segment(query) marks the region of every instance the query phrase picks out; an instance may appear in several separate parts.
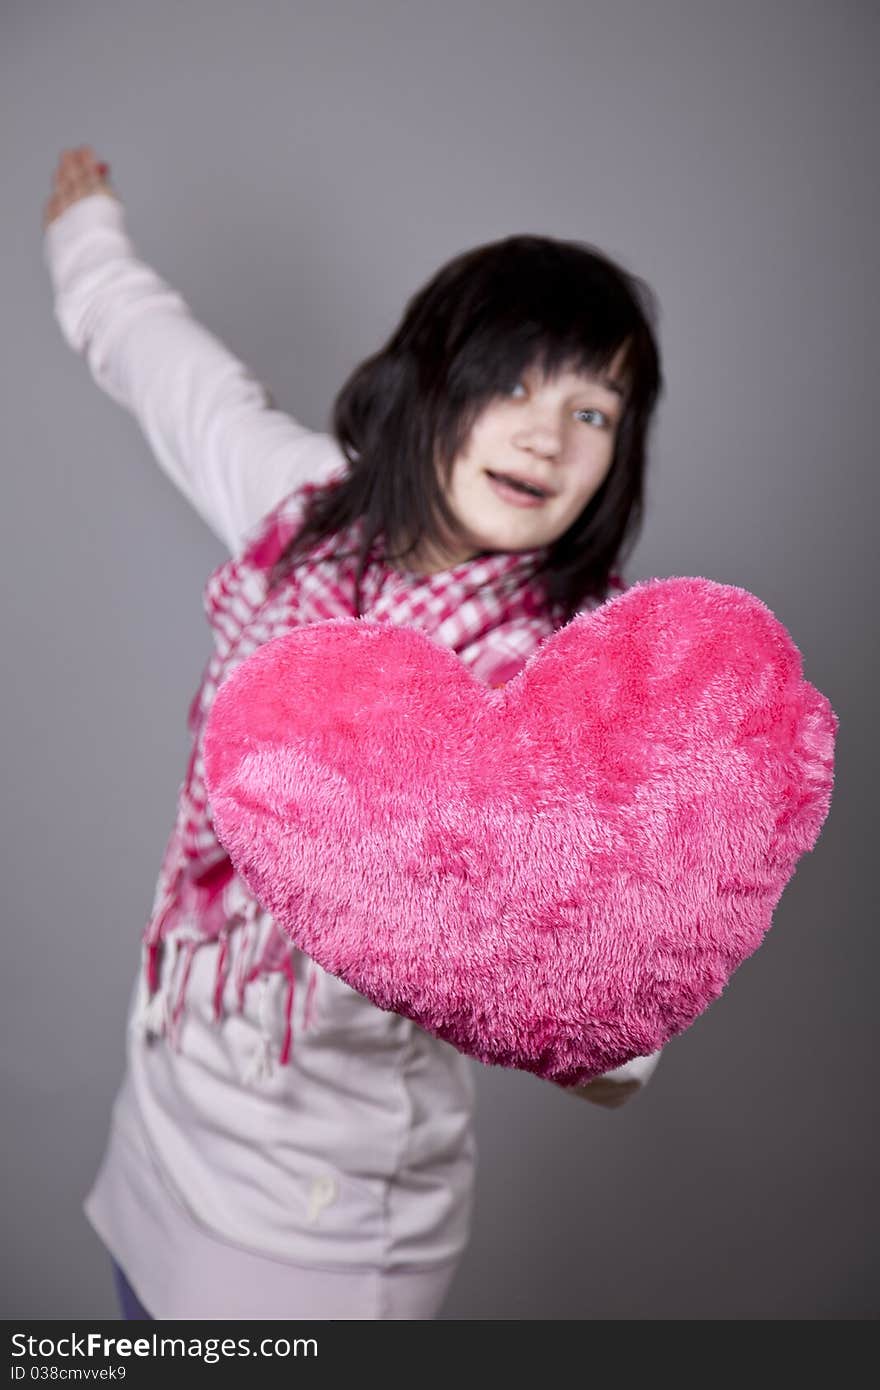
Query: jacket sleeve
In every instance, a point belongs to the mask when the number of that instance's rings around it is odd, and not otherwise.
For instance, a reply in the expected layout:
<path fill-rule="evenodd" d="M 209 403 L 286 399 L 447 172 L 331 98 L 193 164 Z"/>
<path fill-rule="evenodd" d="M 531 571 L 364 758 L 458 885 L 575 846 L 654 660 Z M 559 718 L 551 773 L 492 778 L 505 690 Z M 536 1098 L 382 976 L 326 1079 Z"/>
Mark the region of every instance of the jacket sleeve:
<path fill-rule="evenodd" d="M 663 1052 L 661 1048 L 650 1055 L 637 1057 L 618 1067 L 600 1075 L 582 1086 L 564 1087 L 569 1093 L 604 1106 L 616 1107 L 644 1089 L 655 1069 Z"/>
<path fill-rule="evenodd" d="M 637 1081 L 643 1088 L 653 1074 L 662 1054 L 662 1048 L 648 1055 L 634 1058 L 609 1072 L 603 1073 L 601 1078 L 619 1082 L 626 1082 Z"/>
<path fill-rule="evenodd" d="M 319 483 L 346 468 L 346 460 L 333 436 L 312 431 L 275 407 L 269 392 L 213 334 L 196 322 L 183 298 L 138 258 L 126 232 L 123 206 L 115 196 L 101 192 L 76 201 L 44 229 L 44 252 L 53 289 L 55 315 L 67 343 L 85 359 L 95 381 L 115 401 L 133 414 L 164 471 L 234 554 L 255 524 L 294 489 L 307 482 Z"/>

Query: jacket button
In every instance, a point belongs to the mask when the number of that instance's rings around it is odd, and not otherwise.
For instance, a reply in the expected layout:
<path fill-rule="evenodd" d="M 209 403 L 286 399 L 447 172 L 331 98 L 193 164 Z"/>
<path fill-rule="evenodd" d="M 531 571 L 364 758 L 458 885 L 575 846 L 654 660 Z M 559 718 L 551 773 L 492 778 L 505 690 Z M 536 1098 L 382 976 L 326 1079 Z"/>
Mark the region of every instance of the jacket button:
<path fill-rule="evenodd" d="M 318 1176 L 312 1181 L 306 1217 L 309 1224 L 316 1224 L 322 1211 L 334 1202 L 338 1194 L 338 1184 L 336 1179 L 328 1174 Z"/>

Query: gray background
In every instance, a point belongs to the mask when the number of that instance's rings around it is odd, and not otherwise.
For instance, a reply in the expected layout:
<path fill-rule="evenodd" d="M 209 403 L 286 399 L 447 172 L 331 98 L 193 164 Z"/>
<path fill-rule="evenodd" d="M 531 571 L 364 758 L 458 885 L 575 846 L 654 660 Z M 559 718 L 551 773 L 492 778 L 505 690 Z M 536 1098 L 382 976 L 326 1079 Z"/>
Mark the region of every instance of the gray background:
<path fill-rule="evenodd" d="M 878 19 L 874 3 L 504 0 L 303 0 L 288 4 L 6 0 L 0 49 L 3 206 L 0 287 L 5 500 L 2 508 L 4 969 L 2 973 L 5 1317 L 87 1318 L 116 1312 L 106 1257 L 79 1210 L 99 1159 L 121 1066 L 125 1005 L 187 749 L 185 711 L 210 648 L 199 593 L 224 550 L 157 468 L 130 417 L 101 395 L 56 330 L 41 253 L 40 215 L 59 150 L 88 141 L 110 162 L 137 247 L 305 424 L 321 429 L 343 375 L 386 336 L 408 295 L 453 252 L 515 230 L 576 237 L 604 247 L 657 288 L 667 383 L 649 476 L 647 523 L 628 576 L 698 574 L 751 589 L 788 625 L 812 679 L 841 717 L 834 803 L 816 850 L 802 860 L 765 943 L 706 1015 L 670 1046 L 647 1091 L 620 1111 L 599 1110 L 527 1075 L 478 1068 L 481 1163 L 474 1237 L 443 1311 L 446 1317 L 536 1319 L 872 1318 L 878 1315 L 875 887 L 867 852 L 875 777 L 872 589 L 877 469 L 867 387 L 876 376 L 876 179 L 873 165 Z"/>

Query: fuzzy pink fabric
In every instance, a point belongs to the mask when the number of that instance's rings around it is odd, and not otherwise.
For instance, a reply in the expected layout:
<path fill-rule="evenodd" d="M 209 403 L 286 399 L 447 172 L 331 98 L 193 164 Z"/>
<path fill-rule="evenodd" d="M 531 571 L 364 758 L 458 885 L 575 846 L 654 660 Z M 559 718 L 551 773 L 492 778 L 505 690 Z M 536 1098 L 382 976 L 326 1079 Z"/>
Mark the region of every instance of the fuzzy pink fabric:
<path fill-rule="evenodd" d="M 551 634 L 506 687 L 488 690 L 446 649 L 415 629 L 348 617 L 314 623 L 265 644 L 237 668 L 218 690 L 205 734 L 205 772 L 215 829 L 241 876 L 298 947 L 382 1008 L 397 1011 L 481 1061 L 524 1069 L 564 1084 L 576 1084 L 661 1047 L 720 995 L 733 971 L 758 947 L 799 857 L 814 846 L 830 805 L 837 719 L 827 699 L 803 678 L 800 654 L 785 628 L 756 596 L 737 587 L 688 577 L 644 581 Z"/>

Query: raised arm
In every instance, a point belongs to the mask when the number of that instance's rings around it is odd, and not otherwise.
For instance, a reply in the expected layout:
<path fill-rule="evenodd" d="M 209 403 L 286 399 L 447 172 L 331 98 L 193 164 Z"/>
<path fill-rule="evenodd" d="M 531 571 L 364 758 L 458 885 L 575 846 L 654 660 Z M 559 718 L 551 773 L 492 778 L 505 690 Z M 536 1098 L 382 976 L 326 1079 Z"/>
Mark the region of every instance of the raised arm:
<path fill-rule="evenodd" d="M 345 459 L 332 436 L 309 430 L 275 406 L 267 389 L 212 333 L 195 321 L 184 299 L 138 257 L 126 232 L 123 206 L 105 179 L 106 170 L 87 146 L 62 154 L 44 216 L 44 253 L 53 287 L 55 314 L 67 343 L 84 357 L 95 381 L 108 395 L 134 415 L 162 468 L 234 554 L 257 522 L 286 495 L 304 482 L 320 482 L 345 468 Z"/>

